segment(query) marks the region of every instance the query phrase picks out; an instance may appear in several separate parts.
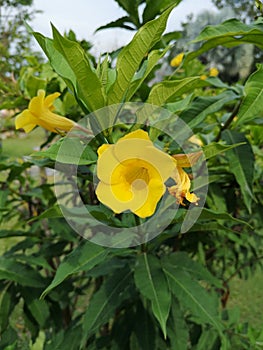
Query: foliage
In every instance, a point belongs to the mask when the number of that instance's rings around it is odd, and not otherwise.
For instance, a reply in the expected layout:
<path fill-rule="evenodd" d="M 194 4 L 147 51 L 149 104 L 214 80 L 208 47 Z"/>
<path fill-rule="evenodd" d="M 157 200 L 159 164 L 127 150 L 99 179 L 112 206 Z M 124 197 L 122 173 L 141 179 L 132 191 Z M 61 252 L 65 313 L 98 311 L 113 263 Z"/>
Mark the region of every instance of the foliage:
<path fill-rule="evenodd" d="M 248 25 L 233 19 L 218 25 L 205 28 L 196 39 L 201 46 L 196 50 L 186 53 L 181 64 L 172 74 L 157 82 L 149 82 L 149 77 L 155 72 L 159 60 L 165 60 L 167 51 L 162 37 L 172 6 L 163 11 L 159 8 L 142 24 L 129 44 L 117 54 L 116 59 L 106 55 L 95 62 L 78 42 L 60 34 L 53 25 L 53 39 L 32 32 L 50 61 L 39 65 L 32 58 L 29 66 L 21 69 L 19 81 L 23 105 L 36 94 L 39 88 L 46 90 L 47 94 L 59 91 L 61 95 L 56 104 L 57 111 L 79 123 L 80 127 L 78 135 L 48 134 L 40 151 L 23 161 L 0 156 L 0 238 L 11 242 L 0 258 L 0 349 L 29 349 L 40 342 L 44 349 L 159 349 L 260 349 L 262 342 L 262 332 L 240 323 L 236 312 L 227 309 L 230 282 L 236 275 L 245 278 L 262 266 L 262 151 L 262 65 L 259 65 L 243 86 L 241 82 L 228 84 L 215 77 L 203 77 L 204 67 L 196 57 L 220 45 L 233 47 L 245 42 L 255 44 L 262 50 L 262 19 Z M 128 212 L 117 214 L 98 202 L 94 189 L 98 147 L 106 143 L 115 143 L 121 137 L 138 128 L 146 130 L 154 143 L 168 154 L 178 156 L 189 137 L 191 154 L 202 150 L 209 170 L 205 185 L 196 175 L 194 189 L 203 188 L 208 181 L 209 186 L 204 207 L 181 205 L 174 211 L 175 198 L 169 196 L 157 225 Z M 69 218 L 76 216 L 79 227 L 85 222 L 88 233 L 98 232 L 103 234 L 102 226 L 106 224 L 110 233 L 117 227 L 120 234 L 107 236 L 111 244 L 103 247 L 75 233 Z M 172 220 L 154 239 L 139 245 L 133 244 L 133 230 L 146 223 L 148 231 L 157 229 L 170 215 Z M 138 110 L 136 121 L 129 121 L 130 103 L 122 116 L 122 124 L 115 125 L 114 120 L 121 112 L 111 107 L 119 104 L 125 108 L 125 102 L 145 102 L 152 106 L 150 117 L 143 108 Z M 73 193 L 75 206 L 65 208 L 60 202 L 67 203 L 67 185 L 75 181 L 85 210 L 84 216 Z M 119 1 L 135 24 L 140 3 Z M 59 183 L 62 192 L 56 192 L 49 171 L 58 166 L 64 177 Z M 91 142 L 81 119 L 89 112 L 88 123 L 96 136 Z M 126 228 L 131 229 L 125 239 L 129 243 L 121 245 Z M 190 226 L 189 219 L 198 211 L 195 221 Z M 174 115 L 171 121 L 165 112 Z M 185 123 L 180 128 L 179 119 Z"/>

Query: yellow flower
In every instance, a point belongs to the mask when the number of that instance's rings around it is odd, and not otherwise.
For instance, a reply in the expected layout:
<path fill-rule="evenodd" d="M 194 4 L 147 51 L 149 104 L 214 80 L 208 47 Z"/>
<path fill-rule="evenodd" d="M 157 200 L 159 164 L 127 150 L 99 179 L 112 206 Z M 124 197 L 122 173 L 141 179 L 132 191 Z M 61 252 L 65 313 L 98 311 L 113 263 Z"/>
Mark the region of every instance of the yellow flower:
<path fill-rule="evenodd" d="M 219 70 L 217 68 L 213 67 L 212 66 L 209 70 L 209 76 L 213 77 L 217 77 L 219 73 Z"/>
<path fill-rule="evenodd" d="M 104 144 L 98 150 L 98 154 L 97 175 L 100 181 L 96 189 L 96 193 L 99 201 L 109 207 L 116 213 L 120 213 L 129 210 L 142 218 L 148 217 L 154 214 L 157 205 L 166 190 L 165 182 L 176 173 L 177 160 L 155 147 L 146 132 L 142 130 L 136 130 L 119 139 L 116 144 Z M 196 201 L 197 199 L 188 192 L 190 187 L 184 180 L 183 189 L 189 201 Z M 174 178 L 181 183 L 181 178 L 175 175 Z M 176 190 L 180 192 L 180 199 L 182 195 L 181 187 Z"/>
<path fill-rule="evenodd" d="M 207 75 L 204 75 L 204 74 L 200 76 L 201 81 L 202 80 L 206 80 L 207 79 Z"/>
<path fill-rule="evenodd" d="M 184 52 L 182 52 L 176 56 L 171 60 L 170 64 L 172 67 L 176 67 L 180 66 L 180 65 L 182 62 L 184 56 Z"/>
<path fill-rule="evenodd" d="M 97 174 L 100 181 L 96 189 L 96 193 L 98 198 L 101 202 L 109 207 L 116 213 L 120 213 L 126 210 L 130 210 L 140 217 L 144 218 L 150 216 L 155 212 L 157 204 L 165 191 L 165 182 L 169 177 L 174 167 L 174 160 L 168 155 L 155 147 L 149 138 L 148 134 L 142 130 L 136 130 L 119 139 L 116 144 L 104 144 L 98 150 L 99 157 L 97 167 Z"/>
<path fill-rule="evenodd" d="M 60 131 L 70 131 L 75 124 L 72 120 L 66 118 L 52 112 L 54 109 L 53 103 L 56 98 L 61 94 L 59 93 L 54 93 L 45 97 L 45 90 L 39 90 L 37 96 L 32 98 L 29 104 L 28 108 L 18 115 L 16 117 L 15 123 L 16 129 L 23 128 L 27 133 L 31 131 L 35 126 L 40 126 L 52 132 L 58 133 Z"/>
<path fill-rule="evenodd" d="M 202 153 L 200 152 L 197 152 L 186 155 L 183 154 L 173 155 L 173 158 L 177 160 L 177 165 L 173 172 L 172 177 L 177 184 L 168 188 L 169 193 L 175 197 L 180 204 L 184 205 L 183 201 L 185 197 L 189 202 L 193 203 L 197 203 L 199 199 L 194 193 L 190 193 L 191 184 L 189 175 L 183 170 L 183 167 L 190 167 L 197 162 Z"/>

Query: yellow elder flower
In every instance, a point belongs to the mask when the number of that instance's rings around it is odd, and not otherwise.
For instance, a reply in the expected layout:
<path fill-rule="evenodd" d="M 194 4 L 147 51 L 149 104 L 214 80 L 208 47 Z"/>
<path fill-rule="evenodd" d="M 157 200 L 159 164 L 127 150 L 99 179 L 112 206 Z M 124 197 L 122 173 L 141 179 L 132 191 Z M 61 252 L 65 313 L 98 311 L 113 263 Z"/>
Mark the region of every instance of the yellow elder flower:
<path fill-rule="evenodd" d="M 173 67 L 178 67 L 182 62 L 184 56 L 184 52 L 182 52 L 180 53 L 171 60 L 170 65 Z"/>
<path fill-rule="evenodd" d="M 209 70 L 209 76 L 213 77 L 217 77 L 219 73 L 219 70 L 217 68 L 213 67 L 212 66 Z"/>
<path fill-rule="evenodd" d="M 15 123 L 16 129 L 23 128 L 27 134 L 29 132 L 36 126 L 40 126 L 52 132 L 58 133 L 60 131 L 70 131 L 75 124 L 72 120 L 61 116 L 52 112 L 54 109 L 53 103 L 56 98 L 61 94 L 57 92 L 52 94 L 45 97 L 45 90 L 39 90 L 37 96 L 32 98 L 29 104 L 28 108 L 18 115 L 16 117 Z"/>
<path fill-rule="evenodd" d="M 172 157 L 155 147 L 146 132 L 142 130 L 136 130 L 119 139 L 116 144 L 104 144 L 98 150 L 98 154 L 97 175 L 100 181 L 96 189 L 96 193 L 99 201 L 109 207 L 116 213 L 120 213 L 129 210 L 143 218 L 153 215 L 156 209 L 157 204 L 163 195 L 166 189 L 165 184 L 168 178 L 172 176 L 176 169 L 177 161 Z M 190 201 L 197 199 L 188 194 L 190 186 L 185 180 L 183 186 L 188 187 L 185 191 Z M 178 189 L 181 197 L 181 188 Z"/>

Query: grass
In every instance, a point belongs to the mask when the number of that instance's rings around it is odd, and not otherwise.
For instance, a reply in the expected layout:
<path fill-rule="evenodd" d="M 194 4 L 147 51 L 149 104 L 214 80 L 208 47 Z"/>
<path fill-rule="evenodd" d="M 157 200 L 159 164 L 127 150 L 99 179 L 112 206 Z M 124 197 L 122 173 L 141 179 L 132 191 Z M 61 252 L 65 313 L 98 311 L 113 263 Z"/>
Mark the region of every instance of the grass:
<path fill-rule="evenodd" d="M 228 305 L 228 308 L 238 307 L 240 311 L 241 322 L 247 322 L 256 329 L 263 330 L 263 314 L 261 308 L 263 304 L 263 272 L 258 272 L 253 276 L 248 279 L 249 280 L 234 279 L 230 285 L 230 296 Z"/>
<path fill-rule="evenodd" d="M 16 134 L 14 137 L 5 139 L 2 142 L 2 153 L 4 156 L 15 157 L 21 157 L 29 155 L 35 150 L 43 143 L 44 137 L 44 132 L 41 128 L 37 128 L 28 134 L 20 133 L 22 134 Z"/>

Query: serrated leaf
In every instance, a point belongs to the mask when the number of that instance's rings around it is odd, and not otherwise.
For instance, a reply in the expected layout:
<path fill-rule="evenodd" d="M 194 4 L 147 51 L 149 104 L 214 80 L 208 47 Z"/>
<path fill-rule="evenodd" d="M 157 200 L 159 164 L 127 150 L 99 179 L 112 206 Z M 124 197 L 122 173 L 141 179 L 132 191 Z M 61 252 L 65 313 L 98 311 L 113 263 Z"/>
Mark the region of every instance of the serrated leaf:
<path fill-rule="evenodd" d="M 226 156 L 229 162 L 230 166 L 229 168 L 230 172 L 234 174 L 235 178 L 239 185 L 244 199 L 245 204 L 249 212 L 251 212 L 251 203 L 254 198 L 253 192 L 254 168 L 254 155 L 251 146 L 244 135 L 236 131 L 226 130 L 222 132 L 222 137 L 228 144 L 242 142 L 246 143 L 238 147 L 233 149 L 226 153 Z"/>
<path fill-rule="evenodd" d="M 41 296 L 43 298 L 53 289 L 63 282 L 69 276 L 80 271 L 87 271 L 91 269 L 96 265 L 103 261 L 107 255 L 108 251 L 100 246 L 94 244 L 87 241 L 80 245 L 61 262 L 51 283 L 43 292 Z"/>
<path fill-rule="evenodd" d="M 257 71 L 250 75 L 244 86 L 244 92 L 245 96 L 240 106 L 239 110 L 237 114 L 238 118 L 235 124 L 235 126 L 241 125 L 247 123 L 260 116 L 262 117 L 263 92 L 263 65 L 258 65 Z"/>
<path fill-rule="evenodd" d="M 109 91 L 108 96 L 108 104 L 121 103 L 125 98 L 133 78 L 141 63 L 150 50 L 160 39 L 162 34 L 165 29 L 168 17 L 174 6 L 172 6 L 156 19 L 149 22 L 139 29 L 130 43 L 122 49 L 118 57 L 116 65 L 117 76 L 115 82 Z"/>
<path fill-rule="evenodd" d="M 52 26 L 54 42 L 54 46 L 56 50 L 58 50 L 67 62 L 74 74 L 76 79 L 74 86 L 78 96 L 90 112 L 96 110 L 105 106 L 105 101 L 104 92 L 101 81 L 99 79 L 94 68 L 91 64 L 83 49 L 79 43 L 70 40 L 62 36 L 54 26 Z"/>
<path fill-rule="evenodd" d="M 161 268 L 160 261 L 155 257 L 151 255 L 144 253 L 138 258 L 134 273 L 135 283 L 141 294 L 145 297 L 151 301 L 152 309 L 154 315 L 159 322 L 165 338 L 166 336 L 166 323 L 169 313 L 171 301 L 171 295 L 169 291 L 166 279 Z"/>
<path fill-rule="evenodd" d="M 181 306 L 190 313 L 194 320 L 200 324 L 210 324 L 217 330 L 220 335 L 222 334 L 222 326 L 219 320 L 217 298 L 213 296 L 207 291 L 196 281 L 191 278 L 188 273 L 169 264 L 163 266 L 165 272 L 167 276 L 171 290 L 171 291 L 178 300 Z"/>
<path fill-rule="evenodd" d="M 93 296 L 87 309 L 84 317 L 83 326 L 83 341 L 87 340 L 87 336 L 94 332 L 101 326 L 107 322 L 113 316 L 115 311 L 122 303 L 122 302 L 130 297 L 131 289 L 131 285 L 130 281 L 131 277 L 131 272 L 125 268 L 120 271 L 116 274 L 114 274 L 108 277 L 98 291 Z"/>

